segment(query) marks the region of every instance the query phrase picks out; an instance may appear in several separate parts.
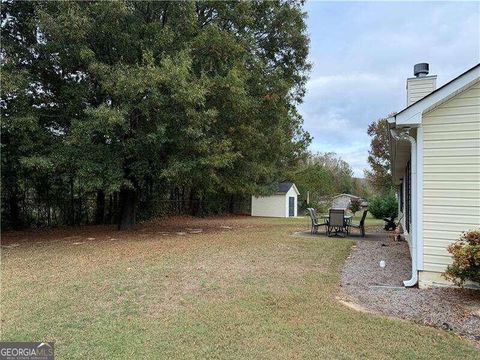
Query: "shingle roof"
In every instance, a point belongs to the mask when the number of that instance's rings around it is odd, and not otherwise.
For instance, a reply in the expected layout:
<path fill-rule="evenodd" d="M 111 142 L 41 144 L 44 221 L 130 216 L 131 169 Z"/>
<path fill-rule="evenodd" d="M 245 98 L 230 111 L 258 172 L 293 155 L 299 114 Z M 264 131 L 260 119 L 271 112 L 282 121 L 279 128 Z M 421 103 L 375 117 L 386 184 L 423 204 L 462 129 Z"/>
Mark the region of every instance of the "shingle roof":
<path fill-rule="evenodd" d="M 289 182 L 281 182 L 283 183 L 279 183 L 279 188 L 278 192 L 281 193 L 287 193 L 293 185 L 293 183 Z"/>
<path fill-rule="evenodd" d="M 333 197 L 334 198 L 340 197 L 342 196 L 346 196 L 352 198 L 359 198 L 361 197 L 357 196 L 351 194 L 341 193 L 343 194 L 339 194 Z"/>

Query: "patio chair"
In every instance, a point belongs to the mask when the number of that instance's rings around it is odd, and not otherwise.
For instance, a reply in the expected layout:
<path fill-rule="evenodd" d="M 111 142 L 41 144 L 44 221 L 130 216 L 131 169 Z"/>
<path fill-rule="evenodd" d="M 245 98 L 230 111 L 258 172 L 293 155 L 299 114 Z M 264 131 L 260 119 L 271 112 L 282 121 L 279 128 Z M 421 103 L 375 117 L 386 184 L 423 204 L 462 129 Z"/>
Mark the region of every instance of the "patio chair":
<path fill-rule="evenodd" d="M 345 223 L 344 210 L 342 209 L 330 209 L 329 212 L 329 216 L 327 234 L 329 236 L 331 236 L 334 231 L 336 236 L 340 233 L 346 234 L 344 233 L 348 232 L 346 221 Z"/>
<path fill-rule="evenodd" d="M 311 220 L 311 234 L 319 233 L 318 232 L 318 227 L 327 225 L 327 222 L 319 223 L 318 218 L 318 216 L 315 209 L 313 208 L 307 208 L 308 213 Z"/>
<path fill-rule="evenodd" d="M 360 221 L 358 224 L 354 224 L 354 223 L 349 224 L 349 227 L 357 228 L 360 229 L 361 235 L 363 237 L 365 237 L 365 221 L 368 211 L 369 210 L 364 210 Z"/>
<path fill-rule="evenodd" d="M 327 228 L 329 219 L 327 218 L 323 218 L 322 216 L 322 221 L 324 222 L 318 223 L 318 226 L 325 226 L 325 235 L 327 235 Z M 315 208 L 312 208 L 314 216 L 317 220 L 317 223 L 319 218 L 317 212 Z"/>
<path fill-rule="evenodd" d="M 310 218 L 311 222 L 311 234 L 313 234 L 317 231 L 318 227 L 318 220 L 319 219 L 315 218 L 313 210 L 315 210 L 312 208 L 308 208 L 306 209 Z"/>

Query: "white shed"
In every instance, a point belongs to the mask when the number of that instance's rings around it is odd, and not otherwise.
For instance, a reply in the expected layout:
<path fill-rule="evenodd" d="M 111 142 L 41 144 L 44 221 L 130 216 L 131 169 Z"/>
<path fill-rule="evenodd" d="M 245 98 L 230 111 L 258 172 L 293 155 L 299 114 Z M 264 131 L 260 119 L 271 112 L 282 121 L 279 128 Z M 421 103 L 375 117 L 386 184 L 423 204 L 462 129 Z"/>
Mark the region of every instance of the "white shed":
<path fill-rule="evenodd" d="M 276 217 L 296 217 L 297 215 L 298 198 L 299 192 L 295 184 L 288 182 L 283 182 L 279 184 L 279 188 L 277 192 L 270 196 L 258 197 L 252 196 L 251 216 Z"/>
<path fill-rule="evenodd" d="M 357 196 L 349 194 L 341 194 L 334 196 L 332 200 L 332 208 L 337 209 L 348 209 L 349 206 L 352 199 L 358 199 L 362 201 L 362 206 L 366 206 L 366 202 L 362 199 Z"/>

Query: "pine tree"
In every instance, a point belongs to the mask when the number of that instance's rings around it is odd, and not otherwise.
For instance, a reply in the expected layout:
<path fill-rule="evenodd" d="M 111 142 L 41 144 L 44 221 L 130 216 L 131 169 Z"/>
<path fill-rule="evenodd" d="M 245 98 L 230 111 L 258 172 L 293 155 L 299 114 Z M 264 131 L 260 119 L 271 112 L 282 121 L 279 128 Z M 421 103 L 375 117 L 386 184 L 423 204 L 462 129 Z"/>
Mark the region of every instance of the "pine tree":
<path fill-rule="evenodd" d="M 96 194 L 96 222 L 105 218 L 106 195 L 118 194 L 120 211 L 118 218 L 119 228 L 124 229 L 134 226 L 139 201 L 149 196 L 154 188 L 187 188 L 192 198 L 199 200 L 217 194 L 250 194 L 265 191 L 267 185 L 278 179 L 287 167 L 304 153 L 310 138 L 301 127 L 302 120 L 295 108 L 303 96 L 307 70 L 308 41 L 301 3 L 290 1 L 260 2 L 152 2 L 118 1 L 113 2 L 62 2 L 2 3 L 2 36 L 5 40 L 3 75 L 18 88 L 3 88 L 2 107 L 8 119 L 2 126 L 3 164 L 8 171 L 2 178 L 32 190 L 46 202 L 53 199 L 70 204 L 69 223 L 82 222 L 80 194 Z M 29 128 L 20 128 L 20 119 L 26 119 Z M 14 199 L 19 190 L 6 196 Z M 15 132 L 23 135 L 15 139 Z"/>

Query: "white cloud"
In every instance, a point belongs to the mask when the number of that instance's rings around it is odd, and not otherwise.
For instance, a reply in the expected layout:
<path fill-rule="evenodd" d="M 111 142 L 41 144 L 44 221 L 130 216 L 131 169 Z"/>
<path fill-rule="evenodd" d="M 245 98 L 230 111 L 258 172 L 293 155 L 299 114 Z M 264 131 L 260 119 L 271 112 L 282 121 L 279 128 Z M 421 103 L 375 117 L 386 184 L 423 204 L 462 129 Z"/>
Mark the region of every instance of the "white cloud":
<path fill-rule="evenodd" d="M 366 73 L 351 73 L 349 74 L 344 74 L 328 75 L 318 76 L 313 78 L 308 81 L 307 88 L 308 90 L 313 91 L 319 88 L 323 88 L 329 86 L 344 86 L 354 84 L 361 84 L 382 83 L 385 81 L 378 74 Z"/>
<path fill-rule="evenodd" d="M 365 132 L 369 123 L 392 112 L 401 110 L 405 105 L 405 79 L 412 75 L 413 65 L 419 62 L 430 62 L 431 73 L 438 75 L 437 85 L 441 85 L 480 61 L 479 4 L 465 3 L 338 3 L 309 2 L 306 6 L 309 15 L 308 26 L 311 37 L 311 52 L 310 61 L 314 64 L 311 78 L 307 85 L 307 94 L 300 110 L 304 118 L 305 127 L 314 137 L 311 147 L 315 151 L 335 151 L 351 164 L 357 176 L 362 175 L 366 166 L 370 139 Z"/>

